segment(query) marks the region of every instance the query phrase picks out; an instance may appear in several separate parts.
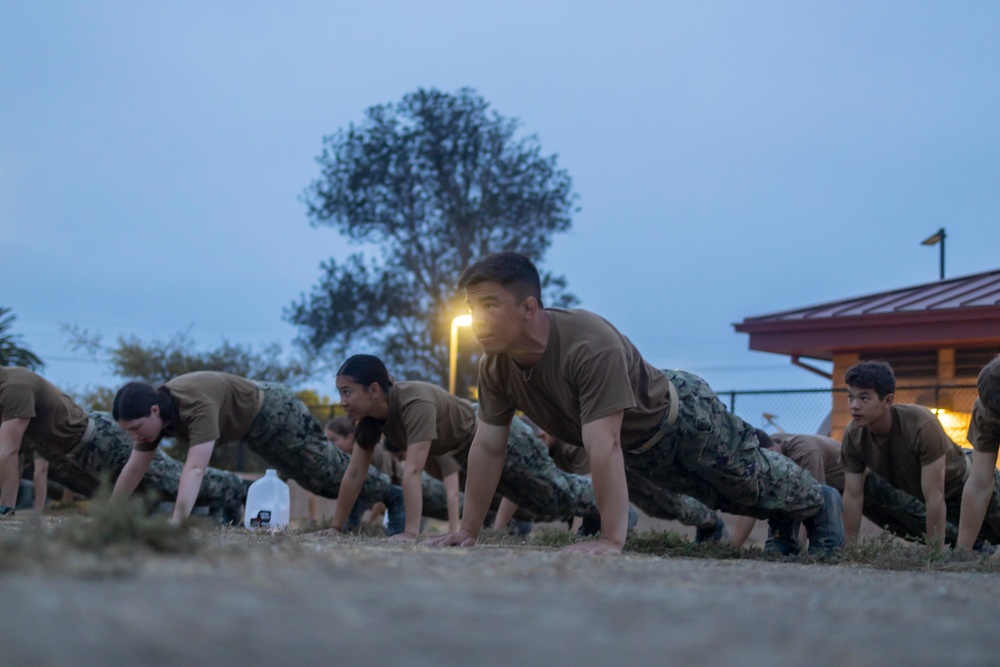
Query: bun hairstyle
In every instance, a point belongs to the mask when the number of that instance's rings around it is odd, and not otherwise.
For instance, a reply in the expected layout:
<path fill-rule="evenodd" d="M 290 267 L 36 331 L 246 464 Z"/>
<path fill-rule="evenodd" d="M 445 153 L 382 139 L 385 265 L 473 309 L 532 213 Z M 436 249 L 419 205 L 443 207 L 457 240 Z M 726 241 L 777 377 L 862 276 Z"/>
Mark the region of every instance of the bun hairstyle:
<path fill-rule="evenodd" d="M 355 382 L 367 388 L 373 384 L 377 384 L 387 396 L 392 385 L 392 381 L 383 362 L 377 356 L 361 354 L 349 357 L 337 371 L 336 375 L 349 377 Z M 354 434 L 355 444 L 365 450 L 371 452 L 381 438 L 383 425 L 372 417 L 364 417 L 355 425 Z"/>
<path fill-rule="evenodd" d="M 176 416 L 174 404 L 169 389 L 163 386 L 155 388 L 146 383 L 133 381 L 126 384 L 118 390 L 113 401 L 112 416 L 117 421 L 125 421 L 142 418 L 150 415 L 152 406 L 158 406 L 160 418 L 166 423 L 172 422 Z"/>

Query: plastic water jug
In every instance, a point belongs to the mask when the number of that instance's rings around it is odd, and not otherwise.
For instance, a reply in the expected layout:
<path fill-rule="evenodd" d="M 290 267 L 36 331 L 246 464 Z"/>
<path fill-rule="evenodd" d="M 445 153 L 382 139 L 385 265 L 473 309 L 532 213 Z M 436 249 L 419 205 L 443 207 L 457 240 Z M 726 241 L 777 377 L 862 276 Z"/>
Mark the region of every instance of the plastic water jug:
<path fill-rule="evenodd" d="M 277 477 L 276 470 L 268 469 L 263 477 L 252 483 L 248 489 L 245 507 L 244 520 L 244 526 L 249 529 L 269 529 L 273 531 L 286 529 L 289 521 L 290 498 L 288 485 Z"/>

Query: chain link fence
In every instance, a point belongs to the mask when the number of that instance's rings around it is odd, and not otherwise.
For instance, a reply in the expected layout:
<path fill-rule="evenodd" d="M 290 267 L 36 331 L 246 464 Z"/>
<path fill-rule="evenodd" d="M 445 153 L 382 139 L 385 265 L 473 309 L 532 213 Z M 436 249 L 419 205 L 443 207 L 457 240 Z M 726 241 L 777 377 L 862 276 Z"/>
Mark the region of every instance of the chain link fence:
<path fill-rule="evenodd" d="M 830 435 L 838 440 L 849 419 L 846 389 L 790 389 L 786 390 L 753 390 L 716 392 L 728 409 L 748 423 L 769 433 L 778 432 Z M 895 403 L 919 403 L 933 411 L 952 440 L 963 447 L 970 447 L 967 436 L 972 406 L 977 396 L 976 384 L 926 384 L 898 386 L 895 395 Z"/>

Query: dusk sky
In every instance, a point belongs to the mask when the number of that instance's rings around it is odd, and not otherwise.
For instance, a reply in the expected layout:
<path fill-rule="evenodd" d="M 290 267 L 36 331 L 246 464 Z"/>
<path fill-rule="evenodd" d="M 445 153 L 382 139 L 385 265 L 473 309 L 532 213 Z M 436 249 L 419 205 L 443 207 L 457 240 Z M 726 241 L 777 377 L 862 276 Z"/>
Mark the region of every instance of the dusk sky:
<path fill-rule="evenodd" d="M 1000 2 L 354 2 L 0 2 L 0 305 L 13 308 L 24 343 L 48 363 L 42 374 L 65 390 L 118 383 L 106 363 L 68 351 L 62 322 L 102 333 L 107 342 L 131 333 L 146 341 L 188 331 L 202 349 L 227 341 L 255 345 L 277 340 L 289 351 L 296 332 L 281 311 L 320 280 L 320 261 L 358 251 L 329 227 L 311 228 L 301 194 L 318 175 L 322 137 L 363 118 L 364 109 L 424 87 L 451 92 L 471 86 L 505 116 L 516 117 L 572 177 L 580 208 L 570 232 L 557 236 L 543 266 L 567 277 L 582 306 L 609 318 L 655 365 L 698 372 L 717 390 L 823 387 L 826 380 L 790 365 L 786 357 L 748 351 L 748 338 L 731 327 L 746 317 L 932 281 L 938 278 L 938 251 L 919 242 L 943 225 L 947 231 L 947 276 L 954 277 L 1000 267 Z"/>

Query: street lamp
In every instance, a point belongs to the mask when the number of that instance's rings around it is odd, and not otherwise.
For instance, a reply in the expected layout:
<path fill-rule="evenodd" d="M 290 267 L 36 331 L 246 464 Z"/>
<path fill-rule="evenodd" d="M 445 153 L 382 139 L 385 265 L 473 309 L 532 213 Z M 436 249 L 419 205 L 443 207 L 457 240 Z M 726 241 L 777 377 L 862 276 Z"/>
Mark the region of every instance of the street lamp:
<path fill-rule="evenodd" d="M 470 314 L 456 316 L 452 321 L 450 332 L 450 347 L 449 351 L 450 355 L 449 382 L 449 393 L 455 394 L 456 385 L 457 365 L 458 328 L 462 327 L 467 327 L 472 325 L 472 318 Z"/>
<path fill-rule="evenodd" d="M 945 239 L 946 237 L 945 230 L 943 227 L 920 243 L 923 245 L 932 246 L 940 243 L 940 280 L 944 280 L 945 274 Z"/>

